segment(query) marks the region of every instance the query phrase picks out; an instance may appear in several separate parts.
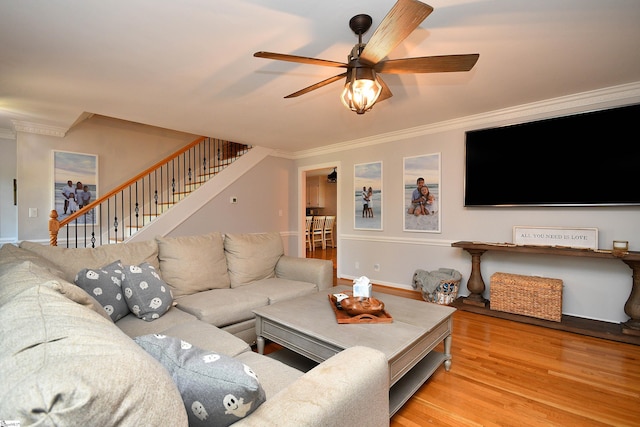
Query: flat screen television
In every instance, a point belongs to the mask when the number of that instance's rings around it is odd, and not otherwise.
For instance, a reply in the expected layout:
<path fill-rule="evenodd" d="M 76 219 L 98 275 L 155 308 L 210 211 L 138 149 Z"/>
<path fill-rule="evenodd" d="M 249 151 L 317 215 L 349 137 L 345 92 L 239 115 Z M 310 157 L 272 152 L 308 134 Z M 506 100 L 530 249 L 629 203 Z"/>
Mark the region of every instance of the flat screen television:
<path fill-rule="evenodd" d="M 501 127 L 467 131 L 465 140 L 464 205 L 468 207 L 479 206 L 575 206 L 640 205 L 640 104 L 621 107 Z"/>

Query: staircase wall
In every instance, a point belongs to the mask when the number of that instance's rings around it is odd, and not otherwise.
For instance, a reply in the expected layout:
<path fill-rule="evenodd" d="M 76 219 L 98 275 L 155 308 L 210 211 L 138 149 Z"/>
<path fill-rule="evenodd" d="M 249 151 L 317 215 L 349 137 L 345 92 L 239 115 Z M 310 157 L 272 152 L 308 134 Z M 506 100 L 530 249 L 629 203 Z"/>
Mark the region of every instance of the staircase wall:
<path fill-rule="evenodd" d="M 255 146 L 249 153 L 244 155 L 223 172 L 197 190 L 181 203 L 173 207 L 192 211 L 183 215 L 176 209 L 174 214 L 181 217 L 177 223 L 167 228 L 158 229 L 158 234 L 172 236 L 193 235 L 215 231 L 240 233 L 274 231 L 281 232 L 286 254 L 297 254 L 297 216 L 296 169 L 291 160 L 271 155 L 270 150 Z M 198 204 L 197 208 L 185 204 L 192 196 L 194 205 Z M 169 216 L 157 219 L 167 221 L 172 220 Z M 231 197 L 236 198 L 237 203 L 231 203 Z M 155 231 L 151 229 L 143 231 L 151 234 Z M 146 241 L 147 236 L 142 235 Z"/>
<path fill-rule="evenodd" d="M 137 173 L 151 166 L 160 159 L 167 156 L 196 139 L 196 135 L 172 131 L 95 115 L 71 129 L 62 137 L 22 132 L 17 133 L 16 157 L 18 190 L 17 239 L 48 242 L 48 225 L 49 213 L 53 207 L 53 150 L 58 150 L 98 155 L 98 195 L 101 191 L 112 189 Z M 36 208 L 38 213 L 37 217 L 29 217 L 29 208 Z"/>

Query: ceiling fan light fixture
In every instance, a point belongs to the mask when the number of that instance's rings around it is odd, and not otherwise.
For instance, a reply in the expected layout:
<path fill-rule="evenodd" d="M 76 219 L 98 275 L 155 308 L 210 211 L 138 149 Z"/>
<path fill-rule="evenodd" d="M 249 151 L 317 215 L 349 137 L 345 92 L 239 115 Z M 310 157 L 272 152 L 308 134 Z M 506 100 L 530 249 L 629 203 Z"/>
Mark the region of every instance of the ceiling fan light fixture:
<path fill-rule="evenodd" d="M 382 87 L 376 78 L 376 73 L 372 68 L 364 67 L 353 67 L 347 75 L 347 79 L 343 90 L 341 96 L 342 103 L 349 109 L 359 114 L 363 114 L 371 109 L 382 92 Z"/>

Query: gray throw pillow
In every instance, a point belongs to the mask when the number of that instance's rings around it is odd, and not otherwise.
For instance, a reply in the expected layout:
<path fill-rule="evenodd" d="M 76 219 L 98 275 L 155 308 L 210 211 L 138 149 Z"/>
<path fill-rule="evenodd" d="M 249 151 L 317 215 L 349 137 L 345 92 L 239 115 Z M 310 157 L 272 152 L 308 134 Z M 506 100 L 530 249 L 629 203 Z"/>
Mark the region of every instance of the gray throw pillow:
<path fill-rule="evenodd" d="M 167 312 L 172 305 L 173 299 L 170 288 L 162 278 L 153 266 L 146 262 L 139 265 L 125 266 L 124 273 L 123 290 L 127 306 L 137 317 L 146 321 L 152 321 L 158 318 Z"/>
<path fill-rule="evenodd" d="M 85 268 L 78 272 L 75 279 L 75 284 L 84 290 L 98 301 L 109 315 L 114 322 L 125 316 L 130 312 L 122 293 L 122 282 L 124 277 L 123 266 L 119 260 L 99 269 L 93 269 Z"/>
<path fill-rule="evenodd" d="M 266 399 L 265 393 L 259 382 L 255 373 L 246 365 L 231 357 L 199 348 L 177 338 L 155 334 L 136 337 L 134 340 L 169 371 L 181 394 L 189 419 L 189 426 L 228 426 L 251 413 Z"/>

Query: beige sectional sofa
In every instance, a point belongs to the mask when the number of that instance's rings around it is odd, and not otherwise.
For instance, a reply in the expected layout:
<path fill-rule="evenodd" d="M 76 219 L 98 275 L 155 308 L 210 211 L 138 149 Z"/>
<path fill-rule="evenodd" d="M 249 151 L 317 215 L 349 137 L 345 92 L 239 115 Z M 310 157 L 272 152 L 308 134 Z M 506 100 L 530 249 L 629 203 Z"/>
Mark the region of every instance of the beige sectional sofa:
<path fill-rule="evenodd" d="M 233 234 L 212 233 L 199 236 L 159 237 L 152 241 L 103 246 L 93 249 L 65 249 L 23 241 L 19 247 L 7 243 L 0 248 L 0 379 L 0 420 L 18 420 L 24 425 L 230 425 L 330 426 L 354 423 L 371 426 L 388 425 L 388 366 L 383 352 L 356 346 L 342 352 L 305 373 L 253 351 L 250 346 L 256 339 L 253 308 L 330 288 L 332 284 L 332 262 L 285 256 L 279 233 Z M 262 397 L 244 401 L 245 412 L 232 410 L 242 395 L 226 394 L 220 420 L 213 416 L 218 412 L 197 401 L 188 401 L 186 396 L 200 386 L 212 400 L 221 381 L 184 353 L 199 350 L 207 362 L 215 360 L 233 380 L 244 375 L 229 374 L 231 367 L 238 366 L 257 380 L 241 387 Z M 96 286 L 90 281 L 111 268 L 118 274 L 123 270 L 119 296 L 106 305 L 107 285 Z M 131 305 L 131 301 L 152 297 L 150 304 Z M 164 344 L 175 338 L 180 343 L 177 349 Z M 151 273 L 139 281 L 134 273 Z"/>

